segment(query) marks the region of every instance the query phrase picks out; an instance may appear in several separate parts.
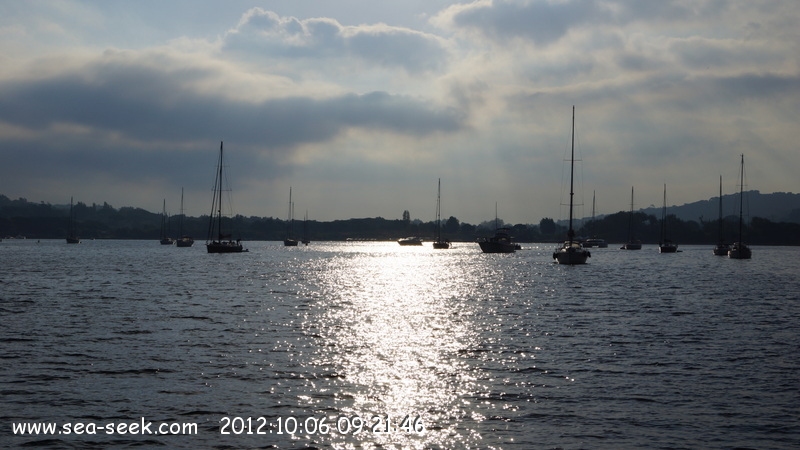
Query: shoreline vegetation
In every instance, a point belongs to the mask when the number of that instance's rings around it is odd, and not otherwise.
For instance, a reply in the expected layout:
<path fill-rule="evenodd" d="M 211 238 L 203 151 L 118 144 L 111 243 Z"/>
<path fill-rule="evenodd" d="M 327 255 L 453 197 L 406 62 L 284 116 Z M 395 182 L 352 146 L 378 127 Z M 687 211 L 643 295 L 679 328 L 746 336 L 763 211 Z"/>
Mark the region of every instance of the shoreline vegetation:
<path fill-rule="evenodd" d="M 161 214 L 134 207 L 115 208 L 107 203 L 88 205 L 78 201 L 75 206 L 76 227 L 79 235 L 85 239 L 159 239 L 161 226 Z M 436 230 L 436 220 L 412 220 L 408 211 L 403 211 L 403 219 L 357 218 L 324 222 L 309 220 L 307 224 L 311 241 L 390 241 L 407 236 L 418 236 L 427 241 L 433 241 Z M 44 203 L 34 203 L 23 199 L 11 200 L 0 194 L 0 238 L 24 237 L 28 239 L 60 239 L 68 234 L 68 208 Z M 744 227 L 745 242 L 755 245 L 800 245 L 800 223 L 781 221 L 777 222 L 761 217 L 753 217 Z M 237 216 L 224 219 L 230 221 L 236 238 L 255 241 L 281 241 L 285 236 L 286 220 L 269 217 Z M 716 219 L 700 217 L 696 220 L 683 220 L 673 215 L 667 216 L 672 240 L 684 244 L 715 244 L 718 240 L 718 223 Z M 629 211 L 620 211 L 594 220 L 584 219 L 576 229 L 576 236 L 585 238 L 596 237 L 604 239 L 610 244 L 625 242 L 627 238 Z M 511 224 L 500 222 L 501 226 L 509 227 L 516 242 L 561 242 L 566 233 L 566 226 L 550 218 L 544 218 L 537 224 Z M 475 225 L 460 221 L 452 216 L 442 222 L 442 237 L 454 242 L 474 242 L 477 237 L 493 235 L 495 227 L 494 219 Z M 644 244 L 654 244 L 659 241 L 660 219 L 648 212 L 636 211 L 633 217 L 636 236 Z M 208 215 L 197 217 L 183 217 L 184 234 L 196 237 L 206 235 Z M 725 238 L 730 242 L 734 241 L 733 231 L 737 230 L 738 218 L 731 215 L 724 219 Z M 170 216 L 171 229 L 177 233 L 180 215 Z"/>

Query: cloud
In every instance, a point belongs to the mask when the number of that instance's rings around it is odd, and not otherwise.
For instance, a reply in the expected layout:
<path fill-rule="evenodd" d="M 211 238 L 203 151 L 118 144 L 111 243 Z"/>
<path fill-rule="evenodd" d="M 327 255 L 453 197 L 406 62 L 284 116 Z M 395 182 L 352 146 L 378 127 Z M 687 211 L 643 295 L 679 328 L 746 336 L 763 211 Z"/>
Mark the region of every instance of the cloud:
<path fill-rule="evenodd" d="M 293 17 L 283 17 L 272 11 L 255 8 L 245 13 L 237 26 L 226 34 L 222 47 L 222 51 L 248 55 L 252 58 L 279 58 L 316 59 L 321 67 L 326 67 L 318 59 L 356 59 L 368 64 L 392 68 L 401 68 L 412 74 L 438 70 L 449 57 L 443 40 L 439 37 L 414 30 L 382 24 L 351 26 L 344 26 L 334 19 L 326 18 L 313 18 L 301 20 Z"/>
<path fill-rule="evenodd" d="M 349 128 L 365 128 L 382 132 L 424 136 L 431 133 L 456 131 L 462 126 L 463 116 L 454 109 L 438 106 L 432 102 L 408 96 L 377 92 L 363 94 L 347 93 L 319 97 L 296 95 L 250 100 L 241 99 L 225 90 L 215 91 L 206 87 L 229 75 L 221 66 L 199 64 L 192 66 L 181 60 L 174 61 L 162 54 L 113 54 L 89 63 L 79 69 L 43 75 L 35 79 L 18 79 L 1 82 L 0 89 L 7 94 L 0 98 L 0 121 L 19 127 L 43 130 L 64 123 L 101 133 L 116 134 L 121 138 L 144 142 L 153 140 L 182 141 L 216 140 L 221 136 L 231 136 L 242 142 L 262 145 L 267 148 L 288 148 L 305 143 L 326 141 Z"/>
<path fill-rule="evenodd" d="M 444 26 L 475 31 L 496 40 L 504 41 L 517 38 L 527 39 L 541 46 L 546 46 L 556 42 L 566 35 L 571 29 L 587 22 L 604 21 L 611 13 L 596 2 L 576 1 L 564 1 L 560 2 L 544 1 L 513 2 L 512 1 L 480 1 L 469 4 L 454 5 L 446 9 L 433 19 L 434 23 Z"/>

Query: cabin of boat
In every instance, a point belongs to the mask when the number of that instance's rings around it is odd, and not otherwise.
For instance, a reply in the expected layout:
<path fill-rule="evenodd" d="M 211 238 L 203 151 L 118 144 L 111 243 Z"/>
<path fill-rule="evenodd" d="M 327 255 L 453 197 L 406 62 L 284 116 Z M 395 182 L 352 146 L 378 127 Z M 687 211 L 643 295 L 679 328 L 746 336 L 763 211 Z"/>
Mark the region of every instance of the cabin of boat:
<path fill-rule="evenodd" d="M 584 240 L 582 244 L 584 248 L 590 248 L 594 247 L 601 248 L 607 248 L 608 246 L 607 242 L 603 239 L 599 238 L 592 238 Z"/>

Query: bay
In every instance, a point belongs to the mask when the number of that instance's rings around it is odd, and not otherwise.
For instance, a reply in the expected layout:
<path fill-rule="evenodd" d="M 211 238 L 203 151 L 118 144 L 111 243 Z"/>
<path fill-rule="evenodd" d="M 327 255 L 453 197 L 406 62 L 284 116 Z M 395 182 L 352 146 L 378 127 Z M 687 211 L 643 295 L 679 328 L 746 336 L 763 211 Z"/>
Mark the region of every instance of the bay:
<path fill-rule="evenodd" d="M 484 255 L 474 243 L 458 243 L 450 250 L 399 246 L 393 242 L 324 242 L 290 249 L 277 242 L 248 242 L 246 254 L 208 255 L 201 242 L 185 250 L 148 241 L 96 240 L 70 246 L 59 240 L 0 242 L 0 260 L 4 268 L 0 282 L 0 447 L 75 448 L 791 448 L 800 447 L 800 280 L 800 249 L 793 247 L 753 247 L 753 260 L 739 261 L 711 255 L 711 246 L 681 246 L 682 253 L 661 256 L 653 245 L 634 252 L 593 248 L 589 265 L 570 267 L 552 263 L 552 244 L 525 244 L 523 250 L 511 255 Z M 13 423 L 132 423 L 144 420 L 158 424 L 197 423 L 195 435 L 97 433 L 40 435 L 12 433 Z"/>

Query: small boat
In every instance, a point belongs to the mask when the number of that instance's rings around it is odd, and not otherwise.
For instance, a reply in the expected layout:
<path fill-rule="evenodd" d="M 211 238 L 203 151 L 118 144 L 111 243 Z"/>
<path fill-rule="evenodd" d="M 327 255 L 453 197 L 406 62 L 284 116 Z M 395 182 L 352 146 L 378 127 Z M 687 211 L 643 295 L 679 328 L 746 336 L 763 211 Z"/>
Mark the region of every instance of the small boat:
<path fill-rule="evenodd" d="M 450 249 L 450 241 L 446 239 L 442 239 L 441 234 L 441 217 L 440 213 L 441 209 L 440 207 L 441 181 L 439 178 L 438 187 L 437 197 L 436 212 L 436 237 L 433 243 L 433 249 Z"/>
<path fill-rule="evenodd" d="M 567 240 L 553 254 L 553 258 L 560 264 L 572 265 L 585 264 L 587 260 L 590 256 L 590 252 L 582 247 L 581 243 L 575 240 L 575 232 L 573 228 L 574 167 L 574 136 L 575 114 L 575 108 L 573 105 L 572 126 L 572 139 L 570 181 L 569 222 L 569 226 L 567 234 Z"/>
<path fill-rule="evenodd" d="M 166 213 L 165 202 L 164 198 L 162 210 L 161 227 L 161 234 L 160 245 L 173 245 L 174 241 L 171 237 L 168 236 L 169 230 L 169 222 L 168 217 Z"/>
<path fill-rule="evenodd" d="M 641 250 L 642 246 L 641 241 L 633 239 L 633 218 L 634 196 L 634 189 L 632 186 L 631 191 L 631 203 L 629 217 L 628 242 L 624 243 L 620 249 L 627 250 Z"/>
<path fill-rule="evenodd" d="M 678 245 L 667 239 L 666 226 L 667 217 L 666 213 L 667 209 L 666 204 L 666 184 L 664 184 L 664 189 L 663 204 L 661 226 L 661 234 L 659 244 L 659 253 L 676 253 L 678 250 Z"/>
<path fill-rule="evenodd" d="M 495 208 L 496 215 L 495 220 L 495 234 L 491 237 L 483 237 L 476 239 L 483 253 L 512 253 L 521 248 L 519 245 L 514 243 L 510 232 L 512 231 L 507 227 L 499 227 L 499 221 L 497 213 L 497 202 Z"/>
<path fill-rule="evenodd" d="M 607 242 L 603 239 L 599 238 L 591 238 L 584 240 L 582 244 L 584 248 L 590 248 L 594 247 L 601 248 L 607 248 L 608 246 Z"/>
<path fill-rule="evenodd" d="M 512 253 L 521 248 L 519 245 L 514 243 L 508 227 L 502 227 L 500 228 L 496 228 L 494 236 L 486 238 L 479 238 L 478 243 L 481 249 L 485 253 Z"/>
<path fill-rule="evenodd" d="M 308 245 L 310 242 L 310 240 L 308 236 L 308 212 L 306 211 L 303 224 L 303 236 L 301 240 L 301 241 L 304 245 Z"/>
<path fill-rule="evenodd" d="M 712 251 L 715 256 L 726 256 L 730 249 L 730 245 L 726 243 L 724 239 L 723 228 L 722 196 L 722 176 L 720 176 L 719 195 L 719 206 L 718 229 L 718 242 Z"/>
<path fill-rule="evenodd" d="M 287 232 L 284 241 L 284 246 L 297 246 L 298 242 L 293 236 L 294 211 L 294 206 L 292 200 L 292 189 L 290 186 L 289 205 Z"/>
<path fill-rule="evenodd" d="M 180 237 L 176 241 L 176 246 L 184 248 L 193 246 L 194 242 L 193 238 L 189 236 L 183 234 L 183 222 L 185 217 L 184 208 L 184 191 L 182 187 L 181 199 L 180 214 L 179 227 Z"/>
<path fill-rule="evenodd" d="M 740 191 L 739 226 L 738 239 L 732 246 L 728 253 L 728 257 L 732 259 L 751 259 L 752 253 L 750 248 L 744 243 L 742 238 L 743 230 L 743 195 L 744 173 L 744 159 L 742 153 L 741 160 Z"/>
<path fill-rule="evenodd" d="M 421 246 L 423 243 L 422 239 L 418 237 L 405 237 L 407 238 L 402 238 L 397 241 L 399 245 L 404 246 Z"/>
<path fill-rule="evenodd" d="M 247 252 L 238 238 L 235 242 L 232 238 L 232 233 L 227 233 L 223 232 L 222 210 L 223 170 L 223 144 L 221 141 L 218 163 L 217 175 L 214 188 L 214 197 L 212 201 L 212 212 L 210 215 L 208 233 L 206 243 L 207 253 L 236 253 Z"/>
<path fill-rule="evenodd" d="M 582 244 L 584 248 L 590 248 L 594 247 L 601 248 L 607 248 L 608 246 L 607 242 L 604 239 L 598 238 L 596 236 L 591 238 L 583 240 Z M 592 215 L 591 228 L 594 229 L 595 219 L 595 208 L 596 204 L 595 199 L 595 193 L 593 190 Z"/>
<path fill-rule="evenodd" d="M 79 237 L 77 237 L 75 229 L 75 222 L 73 208 L 73 199 L 71 196 L 70 207 L 69 220 L 68 235 L 66 239 L 66 244 L 77 244 L 81 242 Z"/>

